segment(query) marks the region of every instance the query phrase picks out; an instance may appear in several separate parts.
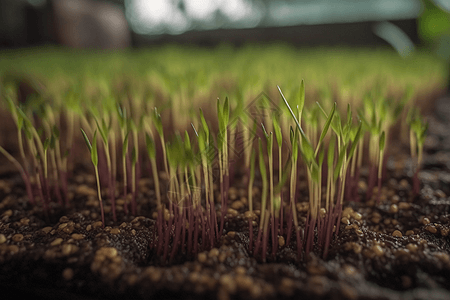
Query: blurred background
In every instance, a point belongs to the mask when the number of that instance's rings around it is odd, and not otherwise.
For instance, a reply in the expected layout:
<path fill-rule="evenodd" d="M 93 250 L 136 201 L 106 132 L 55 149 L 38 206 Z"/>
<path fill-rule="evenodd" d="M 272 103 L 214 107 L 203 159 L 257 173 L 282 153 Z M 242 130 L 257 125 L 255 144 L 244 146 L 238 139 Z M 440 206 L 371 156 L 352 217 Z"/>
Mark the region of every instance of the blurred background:
<path fill-rule="evenodd" d="M 211 46 L 224 42 L 239 46 L 245 42 L 263 43 L 281 41 L 300 46 L 350 45 L 355 46 L 391 46 L 398 50 L 400 54 L 406 55 L 417 46 L 427 46 L 445 59 L 450 58 L 450 0 L 241 0 L 41 0 L 0 0 L 0 48 L 11 48 L 58 44 L 76 48 L 119 49 L 167 43 L 191 44 Z"/>

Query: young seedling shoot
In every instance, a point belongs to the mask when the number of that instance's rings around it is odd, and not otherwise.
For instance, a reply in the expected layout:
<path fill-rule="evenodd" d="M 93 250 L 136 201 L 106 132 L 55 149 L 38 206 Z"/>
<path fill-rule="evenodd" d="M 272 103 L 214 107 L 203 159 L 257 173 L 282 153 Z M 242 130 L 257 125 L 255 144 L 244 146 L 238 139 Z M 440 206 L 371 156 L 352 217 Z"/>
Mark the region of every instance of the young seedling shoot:
<path fill-rule="evenodd" d="M 129 133 L 128 129 L 129 125 L 129 120 L 127 117 L 127 113 L 126 109 L 122 109 L 122 108 L 117 102 L 116 107 L 117 119 L 119 123 L 120 131 L 121 148 L 122 150 L 121 154 L 122 170 L 123 190 L 124 212 L 126 214 L 128 214 L 128 192 L 127 190 L 128 186 L 127 179 L 128 181 L 127 164 L 128 152 L 129 144 L 128 146 Z"/>
<path fill-rule="evenodd" d="M 220 185 L 221 205 L 221 223 L 219 232 L 222 233 L 224 226 L 224 218 L 226 214 L 227 210 L 228 197 L 229 175 L 228 147 L 228 127 L 230 111 L 228 98 L 226 98 L 222 107 L 219 99 L 217 99 L 217 109 L 218 121 L 219 129 L 217 137 L 217 143 L 219 158 L 218 156 Z"/>
<path fill-rule="evenodd" d="M 22 161 L 21 165 L 17 159 L 16 159 L 11 155 L 2 147 L 1 147 L 0 151 L 6 156 L 8 160 L 12 162 L 19 171 L 24 181 L 28 197 L 31 204 L 34 205 L 35 203 L 32 186 L 29 173 L 27 169 L 29 163 L 24 150 L 22 132 L 24 121 L 21 115 L 17 111 L 16 107 L 11 98 L 7 94 L 5 98 L 6 98 L 9 108 L 9 110 L 16 125 L 17 131 L 17 135 L 19 150 Z"/>
<path fill-rule="evenodd" d="M 294 225 L 295 235 L 296 235 L 297 253 L 298 259 L 300 259 L 302 251 L 301 229 L 298 222 L 297 209 L 297 199 L 296 195 L 297 187 L 297 170 L 299 146 L 299 132 L 297 128 L 293 129 L 291 126 L 290 129 L 291 157 L 290 187 L 289 192 L 290 193 L 289 204 L 290 210 L 288 216 L 287 236 L 286 241 L 286 246 L 290 243 L 292 231 L 292 225 Z"/>
<path fill-rule="evenodd" d="M 81 131 L 89 151 L 91 155 L 91 160 L 94 167 L 95 172 L 95 176 L 97 184 L 97 192 L 100 208 L 101 213 L 101 217 L 103 228 L 105 225 L 105 221 L 103 203 L 102 199 L 100 181 L 98 168 L 97 135 L 97 130 L 95 130 L 92 141 L 92 145 L 89 140 L 88 136 L 82 128 L 80 128 Z"/>
<path fill-rule="evenodd" d="M 261 204 L 260 213 L 260 220 L 257 237 L 253 254 L 256 256 L 261 248 L 261 253 L 262 261 L 265 261 L 266 257 L 266 248 L 264 248 L 267 244 L 263 242 L 267 241 L 267 237 L 268 233 L 265 229 L 265 222 L 269 220 L 266 216 L 270 213 L 266 208 L 267 204 L 268 184 L 267 173 L 264 158 L 265 156 L 263 150 L 262 143 L 261 139 L 258 139 L 259 152 L 259 156 L 258 158 L 259 162 L 259 166 L 262 182 Z"/>
<path fill-rule="evenodd" d="M 416 196 L 420 193 L 420 181 L 418 177 L 418 174 L 420 170 L 423 158 L 423 150 L 426 134 L 428 127 L 428 122 L 425 122 L 417 110 L 413 108 L 408 114 L 407 121 L 410 127 L 410 147 L 411 155 L 413 162 L 413 195 Z"/>
<path fill-rule="evenodd" d="M 253 187 L 255 176 L 255 153 L 253 150 L 251 153 L 249 163 L 250 161 L 250 166 L 249 171 L 250 169 L 248 184 L 248 197 L 249 209 L 246 213 L 245 215 L 248 220 L 249 224 L 249 252 L 253 254 L 253 224 L 257 218 L 256 214 L 253 211 Z"/>
<path fill-rule="evenodd" d="M 44 156 L 44 147 L 38 132 L 31 121 L 22 109 L 16 106 L 17 111 L 21 116 L 23 120 L 23 130 L 24 128 L 27 144 L 27 145 L 31 154 L 33 164 L 32 167 L 35 171 L 36 181 L 35 181 L 38 187 L 39 195 L 44 206 L 44 210 L 48 212 L 49 206 L 50 196 L 45 189 L 47 185 L 44 176 L 44 171 L 47 167 L 41 163 Z"/>
<path fill-rule="evenodd" d="M 324 250 L 324 257 L 326 257 L 334 223 L 337 227 L 336 233 L 338 232 L 344 192 L 348 164 L 355 151 L 360 134 L 360 125 L 356 135 L 352 140 L 350 139 L 351 123 L 351 117 L 349 112 L 347 122 L 343 127 L 338 114 L 335 114 L 336 108 L 336 104 L 334 104 L 329 115 L 319 106 L 322 110 L 327 118 L 314 149 L 311 142 L 303 131 L 297 119 L 290 106 L 279 87 L 279 91 L 295 122 L 301 137 L 302 142 L 299 146 L 300 152 L 306 165 L 309 185 L 309 204 L 310 206 L 305 229 L 305 237 L 306 243 L 305 248 L 306 256 L 312 250 L 314 239 L 314 234 L 315 228 L 317 228 L 318 240 L 319 246 Z M 322 166 L 324 159 L 324 153 L 323 142 L 331 125 L 338 139 L 338 159 L 334 167 L 332 180 L 328 175 L 327 193 L 331 193 L 326 195 L 327 202 L 326 206 L 329 210 L 321 208 L 321 192 L 322 186 L 321 181 Z M 328 167 L 330 172 L 332 167 L 334 158 L 334 142 L 330 142 L 332 147 L 328 151 Z M 338 189 L 336 206 L 332 206 L 331 201 L 334 196 L 334 186 L 339 178 L 340 184 Z M 309 133 L 314 134 L 314 128 L 310 128 Z M 294 135 L 292 132 L 290 140 L 294 140 Z M 347 150 L 351 143 L 350 153 Z"/>
<path fill-rule="evenodd" d="M 109 143 L 110 139 L 111 125 L 106 123 L 105 119 L 101 119 L 101 126 L 94 115 L 94 119 L 96 123 L 97 129 L 96 129 L 100 134 L 103 144 L 105 155 L 107 167 L 107 178 L 109 195 L 111 203 L 111 207 L 113 215 L 113 221 L 117 221 L 116 213 L 115 200 L 115 194 L 113 180 L 115 181 L 115 178 L 112 177 L 112 166 L 111 151 Z"/>

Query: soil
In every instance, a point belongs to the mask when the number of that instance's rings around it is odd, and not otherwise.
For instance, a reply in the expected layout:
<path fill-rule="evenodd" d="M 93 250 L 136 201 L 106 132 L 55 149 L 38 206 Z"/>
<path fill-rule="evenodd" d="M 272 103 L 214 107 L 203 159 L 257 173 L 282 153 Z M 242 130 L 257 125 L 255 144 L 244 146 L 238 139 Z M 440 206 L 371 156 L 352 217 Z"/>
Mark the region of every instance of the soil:
<path fill-rule="evenodd" d="M 172 264 L 162 264 L 151 247 L 154 237 L 154 194 L 151 180 L 145 178 L 140 181 L 139 217 L 124 215 L 120 201 L 118 205 L 118 222 L 112 222 L 110 207 L 106 205 L 106 227 L 102 227 L 94 177 L 82 166 L 77 167 L 70 185 L 71 207 L 65 208 L 55 203 L 48 214 L 27 202 L 22 181 L 18 173 L 5 167 L 0 178 L 0 288 L 14 293 L 14 297 L 31 296 L 35 299 L 236 299 L 297 299 L 302 296 L 311 299 L 450 299 L 450 132 L 448 128 L 449 115 L 441 108 L 435 117 L 431 117 L 423 167 L 419 175 L 422 185 L 420 194 L 414 197 L 412 193 L 412 172 L 407 146 L 394 144 L 387 165 L 387 174 L 379 202 L 373 200 L 345 203 L 339 234 L 332 242 L 329 255 L 325 260 L 318 254 L 312 254 L 298 262 L 293 238 L 288 246 L 280 247 L 276 258 L 262 264 L 248 252 L 248 224 L 244 216 L 247 206 L 245 196 L 247 191 L 236 181 L 230 192 L 230 202 L 223 235 L 212 250 L 202 250 L 196 256 L 178 255 Z M 360 195 L 365 195 L 367 170 L 363 170 L 359 188 Z M 449 99 L 437 104 L 448 106 Z M 303 210 L 301 216 L 307 216 Z"/>

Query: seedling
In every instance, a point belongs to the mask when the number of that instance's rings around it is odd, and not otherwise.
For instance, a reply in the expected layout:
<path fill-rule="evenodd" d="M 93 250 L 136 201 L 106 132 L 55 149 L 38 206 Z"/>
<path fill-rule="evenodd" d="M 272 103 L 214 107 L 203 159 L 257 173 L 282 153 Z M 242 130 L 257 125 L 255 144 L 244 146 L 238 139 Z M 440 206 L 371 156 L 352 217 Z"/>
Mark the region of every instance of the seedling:
<path fill-rule="evenodd" d="M 95 130 L 92 141 L 92 145 L 89 140 L 88 136 L 82 128 L 80 128 L 82 134 L 90 153 L 91 153 L 91 160 L 94 167 L 95 172 L 95 176 L 97 184 L 97 192 L 101 213 L 101 218 L 103 226 L 104 228 L 105 224 L 105 221 L 103 205 L 99 175 L 98 167 L 97 136 L 97 130 Z"/>
<path fill-rule="evenodd" d="M 418 177 L 418 173 L 420 169 L 423 158 L 423 148 L 428 127 L 428 122 L 425 122 L 417 110 L 413 108 L 408 113 L 407 121 L 410 127 L 410 142 L 411 156 L 413 160 L 413 193 L 415 196 L 419 194 L 420 190 L 420 182 Z"/>

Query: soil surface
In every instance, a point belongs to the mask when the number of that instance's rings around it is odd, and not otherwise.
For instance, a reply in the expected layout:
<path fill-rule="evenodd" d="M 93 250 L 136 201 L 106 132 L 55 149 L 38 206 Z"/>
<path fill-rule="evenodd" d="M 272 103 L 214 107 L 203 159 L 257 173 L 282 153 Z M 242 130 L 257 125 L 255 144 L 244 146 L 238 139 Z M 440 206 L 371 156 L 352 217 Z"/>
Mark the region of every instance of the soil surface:
<path fill-rule="evenodd" d="M 280 247 L 276 258 L 262 264 L 248 252 L 248 224 L 243 214 L 247 209 L 245 187 L 236 182 L 230 193 L 230 202 L 223 236 L 212 250 L 203 250 L 196 256 L 178 255 L 171 265 L 163 264 L 150 246 L 154 238 L 154 195 L 151 179 L 140 180 L 139 213 L 137 217 L 125 215 L 118 200 L 118 222 L 112 222 L 110 207 L 106 205 L 106 228 L 101 226 L 95 179 L 89 169 L 77 168 L 70 185 L 71 207 L 65 208 L 55 203 L 47 215 L 40 208 L 27 203 L 23 184 L 19 174 L 12 169 L 4 169 L 0 178 L 0 285 L 3 291 L 13 291 L 14 297 L 31 296 L 35 299 L 229 299 L 296 299 L 303 297 L 310 299 L 450 299 L 450 144 L 449 117 L 442 108 L 436 117 L 431 117 L 428 136 L 426 141 L 423 168 L 419 175 L 422 185 L 420 194 L 414 198 L 412 191 L 412 170 L 407 146 L 392 144 L 392 154 L 388 159 L 386 176 L 379 201 L 364 199 L 367 171 L 362 173 L 359 189 L 362 202 L 345 203 L 338 237 L 333 240 L 328 258 L 324 260 L 320 254 L 311 254 L 298 262 L 294 238 L 288 246 Z M 448 99 L 436 103 L 449 107 Z M 305 218 L 306 209 L 299 213 Z"/>

